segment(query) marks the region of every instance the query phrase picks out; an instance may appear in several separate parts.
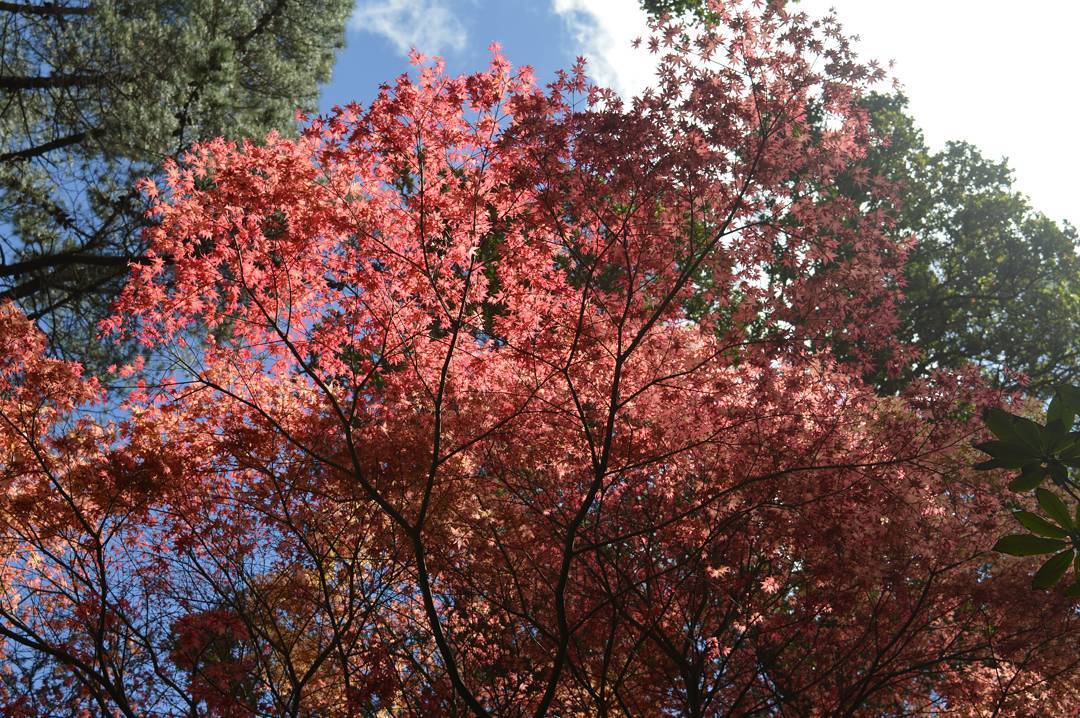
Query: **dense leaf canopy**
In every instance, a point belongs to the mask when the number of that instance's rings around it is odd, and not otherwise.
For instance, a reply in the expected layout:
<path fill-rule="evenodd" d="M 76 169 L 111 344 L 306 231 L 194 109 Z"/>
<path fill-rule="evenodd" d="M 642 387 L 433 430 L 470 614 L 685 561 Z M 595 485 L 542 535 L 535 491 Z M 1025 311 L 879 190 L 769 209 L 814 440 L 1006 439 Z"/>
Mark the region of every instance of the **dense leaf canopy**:
<path fill-rule="evenodd" d="M 859 164 L 833 186 L 818 190 L 840 192 L 867 207 L 885 208 L 895 222 L 889 232 L 899 246 L 911 245 L 904 273 L 904 296 L 899 305 L 898 339 L 915 350 L 876 370 L 873 380 L 887 394 L 937 369 L 976 363 L 995 384 L 1048 398 L 1055 386 L 1080 380 L 1080 258 L 1076 228 L 1066 223 L 1057 223 L 1032 207 L 1029 199 L 1016 189 L 1007 161 L 988 158 L 968 142 L 950 142 L 940 151 L 928 147 L 902 95 L 875 92 L 862 100 L 877 140 Z M 642 1 L 642 6 L 653 15 L 675 14 L 694 24 L 715 22 L 706 0 Z M 867 176 L 892 184 L 887 196 L 866 190 Z M 853 347 L 839 340 L 833 344 L 842 355 Z M 801 9 L 797 2 L 779 3 L 795 13 Z M 772 275 L 783 281 L 785 274 L 781 266 Z"/>
<path fill-rule="evenodd" d="M 887 144 L 874 148 L 864 162 L 869 172 L 896 182 L 899 202 L 893 234 L 900 240 L 907 235 L 916 238 L 905 268 L 904 297 L 899 306 L 901 339 L 920 348 L 923 356 L 904 370 L 898 381 L 882 379 L 883 387 L 894 387 L 935 367 L 954 367 L 973 361 L 998 383 L 1015 388 L 1023 374 L 1028 391 L 1046 396 L 1056 385 L 1080 379 L 1080 259 L 1075 228 L 1057 223 L 1035 210 L 1015 186 L 1006 161 L 988 159 L 969 143 L 951 142 L 938 152 L 928 148 L 907 109 L 902 95 L 874 95 L 865 100 L 873 124 Z M 863 201 L 867 195 L 850 184 L 841 184 L 841 190 Z"/>
<path fill-rule="evenodd" d="M 0 704 L 7 715 L 98 714 L 133 716 L 450 716 L 1075 715 L 1080 707 L 1074 602 L 1058 587 L 1030 601 L 1030 574 L 1040 561 L 989 551 L 1008 522 L 1002 477 L 972 471 L 979 409 L 1000 403 L 974 371 L 941 371 L 885 398 L 863 379 L 878 352 L 897 352 L 895 306 L 902 263 L 888 212 L 822 189 L 847 176 L 875 143 L 861 99 L 879 75 L 858 64 L 833 23 L 807 24 L 778 10 L 730 2 L 709 33 L 693 44 L 661 27 L 654 41 L 664 58 L 658 87 L 630 107 L 586 82 L 580 66 L 542 90 L 496 52 L 489 70 L 457 78 L 417 56 L 418 78 L 401 77 L 368 107 L 350 106 L 312 120 L 300 139 L 203 143 L 142 189 L 153 210 L 146 261 L 136 267 L 107 328 L 140 342 L 148 361 L 118 368 L 109 387 L 45 352 L 45 339 L 11 303 L 0 308 L 0 657 Z M 855 348 L 841 362 L 831 349 L 842 341 Z"/>

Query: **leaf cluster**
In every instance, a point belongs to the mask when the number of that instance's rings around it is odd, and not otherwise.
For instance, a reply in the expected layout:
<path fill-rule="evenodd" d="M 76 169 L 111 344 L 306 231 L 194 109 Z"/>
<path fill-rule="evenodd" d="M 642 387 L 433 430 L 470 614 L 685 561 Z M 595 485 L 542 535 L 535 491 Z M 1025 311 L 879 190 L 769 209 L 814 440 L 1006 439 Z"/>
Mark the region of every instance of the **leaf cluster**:
<path fill-rule="evenodd" d="M 1080 596 L 1080 497 L 1077 492 L 1078 482 L 1072 470 L 1080 468 L 1080 431 L 1072 431 L 1080 410 L 1080 387 L 1064 386 L 1058 389 L 1048 408 L 1044 424 L 999 408 L 987 409 L 983 421 L 995 438 L 974 446 L 990 457 L 974 467 L 981 470 L 1006 469 L 1020 472 L 1009 482 L 1009 489 L 1017 493 L 1032 492 L 1042 515 L 1020 508 L 1013 512 L 1014 518 L 1031 533 L 1012 534 L 999 539 L 993 550 L 1015 556 L 1052 555 L 1035 574 L 1033 586 L 1040 589 L 1050 588 L 1063 578 L 1075 562 L 1075 581 L 1066 589 L 1069 596 Z M 1058 492 L 1070 497 L 1077 505 L 1071 511 Z M 1042 487 L 1048 477 L 1055 490 Z"/>
<path fill-rule="evenodd" d="M 1058 222 L 1033 208 L 1028 198 L 1016 189 L 1008 161 L 986 157 L 970 143 L 953 141 L 940 150 L 930 148 L 907 107 L 903 94 L 870 93 L 862 99 L 877 140 L 862 162 L 829 187 L 818 187 L 816 192 L 851 198 L 863 212 L 884 211 L 890 216 L 892 237 L 900 248 L 914 238 L 902 275 L 904 295 L 898 306 L 897 339 L 920 350 L 914 360 L 878 356 L 880 368 L 870 377 L 883 393 L 893 393 L 934 371 L 975 363 L 994 384 L 1046 397 L 1059 385 L 1080 382 L 1080 261 L 1076 228 L 1065 222 Z M 686 17 L 706 25 L 713 20 L 705 0 L 643 0 L 641 5 L 652 17 Z M 860 348 L 840 339 L 833 342 L 838 355 L 847 357 Z M 821 140 L 825 117 L 819 113 L 812 132 L 816 142 Z M 883 182 L 894 186 L 895 196 L 884 198 L 874 187 Z M 798 10 L 798 2 L 774 3 Z"/>
<path fill-rule="evenodd" d="M 907 108 L 907 99 L 901 94 L 872 94 L 862 99 L 878 141 L 863 161 L 859 173 L 895 186 L 895 200 L 878 202 L 853 173 L 837 184 L 840 192 L 858 202 L 864 210 L 883 209 L 894 223 L 891 232 L 898 245 L 914 239 L 903 272 L 904 296 L 897 308 L 901 341 L 917 346 L 922 355 L 892 378 L 883 372 L 874 380 L 887 393 L 935 370 L 976 363 L 997 386 L 1019 388 L 1018 374 L 1026 378 L 1024 389 L 1035 396 L 1049 396 L 1056 386 L 1080 381 L 1080 258 L 1077 254 L 1077 232 L 1069 223 L 1058 223 L 1033 208 L 1028 198 L 1017 190 L 1008 162 L 988 157 L 966 142 L 948 142 L 943 150 L 931 150 Z"/>

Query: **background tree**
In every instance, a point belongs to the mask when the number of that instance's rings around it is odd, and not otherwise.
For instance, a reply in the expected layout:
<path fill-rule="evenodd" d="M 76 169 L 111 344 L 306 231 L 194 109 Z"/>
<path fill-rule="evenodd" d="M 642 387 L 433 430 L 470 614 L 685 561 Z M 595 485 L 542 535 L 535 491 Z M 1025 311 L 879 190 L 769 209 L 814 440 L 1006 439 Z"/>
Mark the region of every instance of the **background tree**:
<path fill-rule="evenodd" d="M 165 160 L 185 152 L 194 141 L 215 137 L 262 137 L 270 129 L 294 133 L 294 111 L 314 107 L 319 83 L 327 79 L 352 5 L 349 0 L 106 0 L 88 3 L 3 3 L 0 10 L 0 289 L 4 297 L 15 299 L 50 332 L 52 350 L 94 363 L 104 348 L 91 340 L 131 261 L 140 261 L 144 247 L 140 237 L 146 205 L 132 185 L 139 177 L 158 174 Z"/>
<path fill-rule="evenodd" d="M 941 151 L 931 151 L 907 110 L 904 96 L 873 94 L 865 100 L 871 123 L 884 142 L 869 152 L 863 170 L 897 183 L 894 236 L 916 238 L 905 265 L 905 293 L 899 305 L 899 338 L 921 350 L 921 356 L 903 368 L 899 377 L 878 376 L 879 386 L 890 391 L 936 367 L 954 367 L 973 361 L 1001 386 L 1018 388 L 1017 373 L 1027 377 L 1026 391 L 1045 397 L 1059 384 L 1076 381 L 1080 374 L 1080 259 L 1075 228 L 1058 224 L 1032 208 L 1028 199 L 1013 187 L 1013 177 L 1006 161 L 987 159 L 970 143 L 950 142 Z M 842 182 L 839 190 L 861 201 L 870 199 L 855 183 Z"/>
<path fill-rule="evenodd" d="M 871 93 L 862 101 L 878 140 L 854 172 L 822 192 L 839 191 L 865 206 L 885 209 L 895 221 L 890 233 L 900 247 L 914 239 L 905 265 L 903 298 L 899 301 L 897 338 L 919 351 L 874 372 L 874 380 L 883 392 L 892 392 L 937 368 L 954 368 L 973 361 L 999 386 L 1014 389 L 1021 387 L 1035 395 L 1048 398 L 1055 386 L 1080 379 L 1080 264 L 1076 229 L 1067 223 L 1059 224 L 1033 208 L 1028 198 L 1015 189 L 1008 161 L 985 158 L 973 144 L 953 141 L 937 152 L 928 147 L 902 94 Z M 707 23 L 708 1 L 645 2 L 641 5 L 652 14 L 681 13 Z M 867 175 L 893 184 L 895 196 L 873 195 L 864 189 Z M 845 341 L 838 342 L 842 354 L 852 349 Z M 798 2 L 786 4 L 790 12 L 798 11 Z"/>
<path fill-rule="evenodd" d="M 701 0 L 642 0 L 641 5 L 649 14 L 655 17 L 666 15 L 672 15 L 676 16 L 690 12 L 703 18 L 707 12 L 707 4 Z"/>

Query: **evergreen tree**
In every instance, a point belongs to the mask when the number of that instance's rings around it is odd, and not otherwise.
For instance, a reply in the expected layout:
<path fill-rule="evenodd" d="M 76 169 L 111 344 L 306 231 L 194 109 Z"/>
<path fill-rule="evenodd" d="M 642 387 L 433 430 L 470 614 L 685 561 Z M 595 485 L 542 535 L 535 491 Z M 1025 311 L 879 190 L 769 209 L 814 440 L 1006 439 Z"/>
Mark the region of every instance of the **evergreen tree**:
<path fill-rule="evenodd" d="M 57 351 L 93 362 L 108 358 L 86 356 L 88 341 L 119 287 L 130 263 L 140 261 L 144 245 L 139 234 L 146 224 L 144 199 L 132 188 L 139 177 L 160 174 L 166 159 L 179 157 L 193 142 L 218 136 L 262 138 L 269 130 L 295 133 L 294 111 L 314 108 L 319 84 L 328 78 L 352 2 L 343 0 L 104 0 L 81 5 L 69 0 L 60 3 L 0 3 L 0 293 L 19 302 L 47 330 Z"/>

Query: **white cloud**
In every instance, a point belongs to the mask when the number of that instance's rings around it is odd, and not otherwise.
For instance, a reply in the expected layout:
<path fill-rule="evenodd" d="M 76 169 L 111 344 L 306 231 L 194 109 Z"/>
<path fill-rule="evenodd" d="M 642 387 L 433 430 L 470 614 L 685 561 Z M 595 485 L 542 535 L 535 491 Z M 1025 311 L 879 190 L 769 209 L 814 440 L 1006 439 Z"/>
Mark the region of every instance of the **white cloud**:
<path fill-rule="evenodd" d="M 406 54 L 413 48 L 425 54 L 443 54 L 449 50 L 460 51 L 465 47 L 467 33 L 464 26 L 442 0 L 360 0 L 349 21 L 350 29 L 381 35 L 389 40 L 401 54 Z"/>
<path fill-rule="evenodd" d="M 635 38 L 646 39 L 648 35 L 647 16 L 636 0 L 552 0 L 552 8 L 565 22 L 588 61 L 588 72 L 599 84 L 613 88 L 625 98 L 629 98 L 651 84 L 655 74 L 656 58 L 643 49 L 634 49 L 631 44 Z"/>

